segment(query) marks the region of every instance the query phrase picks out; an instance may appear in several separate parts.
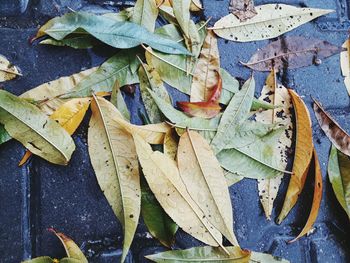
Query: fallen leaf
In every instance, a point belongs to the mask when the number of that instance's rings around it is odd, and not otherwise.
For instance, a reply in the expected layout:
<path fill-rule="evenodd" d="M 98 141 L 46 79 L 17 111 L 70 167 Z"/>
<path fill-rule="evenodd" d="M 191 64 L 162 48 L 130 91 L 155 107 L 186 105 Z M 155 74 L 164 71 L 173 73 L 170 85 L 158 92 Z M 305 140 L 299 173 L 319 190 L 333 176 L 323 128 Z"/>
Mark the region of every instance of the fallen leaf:
<path fill-rule="evenodd" d="M 308 39 L 303 37 L 291 36 L 286 36 L 270 43 L 266 46 L 256 52 L 247 63 L 240 63 L 254 70 L 261 71 L 270 71 L 274 68 L 277 70 L 285 68 L 293 69 L 301 67 L 305 67 L 317 63 L 316 61 L 326 58 L 342 51 L 342 48 L 334 45 L 326 41 L 317 39 Z"/>
<path fill-rule="evenodd" d="M 44 45 L 63 46 L 70 47 L 76 49 L 88 49 L 102 44 L 103 43 L 89 35 L 73 34 L 62 40 L 56 40 L 52 38 L 48 38 L 41 41 L 40 40 L 40 44 Z"/>
<path fill-rule="evenodd" d="M 279 83 L 277 83 L 275 70 L 272 70 L 266 80 L 266 82 L 261 92 L 260 100 L 269 102 L 274 106 L 281 106 L 277 109 L 272 109 L 256 113 L 255 119 L 260 122 L 267 124 L 279 123 L 280 126 L 284 126 L 284 131 L 277 142 L 273 145 L 274 150 L 272 154 L 280 157 L 281 168 L 286 170 L 288 158 L 287 151 L 291 146 L 292 142 L 292 135 L 293 129 L 291 107 L 292 109 L 292 103 L 287 89 Z M 269 179 L 258 179 L 258 186 L 260 201 L 262 205 L 267 219 L 270 220 L 271 214 L 272 214 L 273 204 L 276 198 L 283 175 Z"/>
<path fill-rule="evenodd" d="M 312 156 L 313 150 L 312 125 L 308 109 L 298 94 L 294 90 L 288 89 L 289 93 L 292 99 L 295 114 L 296 124 L 296 142 L 293 165 L 293 174 L 291 175 L 287 191 L 281 212 L 277 219 L 277 223 L 280 224 L 288 214 L 293 207 L 296 203 L 301 192 L 304 186 Z"/>
<path fill-rule="evenodd" d="M 41 256 L 43 257 L 38 257 L 36 258 L 23 261 L 21 262 L 24 263 L 55 263 L 58 261 L 54 262 L 54 261 L 51 257 L 45 256 Z"/>
<path fill-rule="evenodd" d="M 88 148 L 91 162 L 95 172 L 99 185 L 115 214 L 123 226 L 124 234 L 123 252 L 121 262 L 124 262 L 126 256 L 129 250 L 138 224 L 141 202 L 141 193 L 138 164 L 136 152 L 132 137 L 116 120 L 116 116 L 122 117 L 113 104 L 102 98 L 95 96 L 91 104 L 92 114 L 89 126 L 88 135 Z"/>
<path fill-rule="evenodd" d="M 103 42 L 113 47 L 124 49 L 135 47 L 143 43 L 149 45 L 155 49 L 165 53 L 180 54 L 184 54 L 189 55 L 189 52 L 179 44 L 174 41 L 164 38 L 150 32 L 145 28 L 134 23 L 126 22 L 116 21 L 107 17 L 100 16 L 89 13 L 81 12 L 75 12 L 71 13 L 68 13 L 60 17 L 53 18 L 40 28 L 35 38 L 38 38 L 47 35 L 57 40 L 61 40 L 70 34 L 77 32 L 77 30 L 81 29 Z"/>
<path fill-rule="evenodd" d="M 163 146 L 163 151 L 165 155 L 174 160 L 176 159 L 176 157 L 178 149 L 178 138 L 174 130 L 175 129 L 171 129 L 165 134 Z"/>
<path fill-rule="evenodd" d="M 11 137 L 5 129 L 3 125 L 0 122 L 0 145 L 12 139 L 11 138 Z"/>
<path fill-rule="evenodd" d="M 233 222 L 231 201 L 227 185 L 223 171 L 208 142 L 197 132 L 188 130 L 180 138 L 178 148 L 177 159 L 180 176 L 187 189 L 190 189 L 189 194 L 201 209 L 208 220 L 212 224 L 229 240 L 231 244 L 238 246 L 238 242 L 233 232 Z"/>
<path fill-rule="evenodd" d="M 183 230 L 199 240 L 211 246 L 221 246 L 222 237 L 219 231 L 211 225 L 198 206 L 192 199 L 187 191 L 186 187 L 183 183 L 181 178 L 175 161 L 158 151 L 153 151 L 150 146 L 139 136 L 135 133 L 134 138 L 139 161 L 146 179 L 150 188 L 165 211 Z"/>
<path fill-rule="evenodd" d="M 4 90 L 0 90 L 0 121 L 4 126 L 9 135 L 23 144 L 30 151 L 46 160 L 55 164 L 66 165 L 70 159 L 75 147 L 74 142 L 67 132 L 57 123 L 52 120 L 32 104 L 23 99 L 17 97 Z"/>
<path fill-rule="evenodd" d="M 207 32 L 203 30 L 198 30 L 197 25 L 191 20 L 189 20 L 189 36 L 188 38 L 185 34 L 184 37 L 184 41 L 187 48 L 192 54 L 192 56 L 188 56 L 186 57 L 187 63 L 186 67 L 187 73 L 188 76 L 193 70 L 197 62 L 199 54 L 200 54 L 203 43 L 203 39 L 204 39 Z M 205 32 L 204 36 L 201 36 L 200 32 Z"/>
<path fill-rule="evenodd" d="M 349 174 L 350 168 L 350 164 L 349 157 L 341 152 L 332 144 L 328 165 L 328 174 L 333 190 L 338 201 L 350 219 L 350 172 Z"/>
<path fill-rule="evenodd" d="M 343 43 L 342 48 L 344 49 L 340 54 L 340 62 L 342 74 L 344 78 L 344 83 L 346 87 L 348 93 L 350 96 L 350 58 L 349 54 L 350 50 L 350 39 L 348 39 Z"/>
<path fill-rule="evenodd" d="M 307 221 L 304 227 L 301 232 L 297 237 L 290 241 L 288 242 L 290 243 L 294 242 L 300 238 L 308 233 L 312 228 L 312 227 L 316 220 L 319 212 L 320 204 L 321 206 L 322 195 L 322 191 L 323 187 L 322 182 L 322 173 L 319 162 L 317 154 L 315 148 L 313 152 L 313 157 L 315 165 L 315 171 L 314 192 L 311 210 Z"/>
<path fill-rule="evenodd" d="M 255 7 L 257 14 L 247 21 L 241 22 L 235 15 L 230 14 L 217 21 L 212 29 L 213 29 L 216 34 L 221 37 L 233 41 L 244 42 L 268 39 L 277 37 L 291 30 L 320 16 L 333 12 L 333 10 L 318 9 L 312 8 L 301 8 L 289 5 L 281 4 L 268 4 L 264 5 L 258 6 Z"/>
<path fill-rule="evenodd" d="M 238 247 L 234 246 L 229 247 L 225 247 L 228 251 L 230 255 L 224 254 L 222 249 L 206 246 L 200 247 L 194 247 L 189 249 L 181 250 L 175 250 L 162 252 L 157 254 L 151 255 L 146 256 L 146 258 L 152 261 L 157 262 L 177 263 L 184 262 L 201 262 L 205 263 L 214 262 L 225 262 L 252 263 L 256 262 L 265 263 L 290 263 L 287 260 L 275 257 L 271 255 L 263 253 L 258 252 L 254 252 L 247 250 L 243 250 Z"/>
<path fill-rule="evenodd" d="M 192 0 L 190 6 L 190 11 L 195 12 L 201 11 L 203 8 L 202 4 L 200 0 Z"/>
<path fill-rule="evenodd" d="M 190 17 L 190 10 L 191 0 L 172 0 L 171 2 L 173 9 L 174 14 L 178 22 L 178 23 L 182 30 L 185 36 L 188 38 L 190 37 L 189 34 L 189 21 L 191 20 Z"/>
<path fill-rule="evenodd" d="M 126 104 L 119 86 L 118 81 L 116 81 L 114 87 L 112 91 L 111 96 L 110 102 L 115 106 L 122 115 L 123 116 L 125 120 L 130 121 L 131 116 Z"/>
<path fill-rule="evenodd" d="M 82 263 L 88 263 L 88 261 L 83 253 L 78 246 L 73 240 L 62 233 L 56 231 L 55 229 L 51 228 L 47 230 L 51 231 L 50 232 L 54 233 L 61 242 L 65 249 L 66 253 L 69 259 L 70 258 L 75 259 Z"/>
<path fill-rule="evenodd" d="M 229 187 L 238 182 L 242 180 L 243 179 L 245 178 L 237 174 L 231 172 L 227 170 L 223 169 L 225 178 L 226 178 L 226 180 L 228 187 Z"/>
<path fill-rule="evenodd" d="M 322 107 L 320 103 L 315 100 L 314 99 L 314 104 L 313 106 L 316 118 L 317 119 L 320 126 L 328 138 L 338 150 L 347 155 L 350 156 L 350 137 L 348 133 L 340 127 L 340 125 L 334 120 L 332 118 Z"/>
<path fill-rule="evenodd" d="M 251 107 L 254 96 L 255 86 L 255 81 L 253 77 L 247 80 L 240 91 L 235 94 L 228 105 L 221 119 L 218 127 L 217 132 L 211 143 L 212 148 L 216 154 L 220 152 L 232 139 L 235 134 L 235 128 L 244 122 L 244 121 L 248 116 L 249 111 Z"/>
<path fill-rule="evenodd" d="M 13 65 L 10 61 L 7 60 L 7 58 L 1 55 L 0 56 L 0 82 L 8 81 L 9 80 L 13 79 L 17 76 L 21 76 L 21 74 L 19 72 L 17 67 Z"/>
<path fill-rule="evenodd" d="M 155 27 L 155 23 L 158 16 L 158 10 L 157 5 L 155 0 L 137 0 L 135 4 L 131 21 L 144 27 L 150 32 L 154 32 Z"/>
<path fill-rule="evenodd" d="M 213 87 L 217 86 L 219 79 L 218 73 L 220 70 L 220 56 L 217 44 L 217 40 L 214 34 L 209 30 L 208 33 L 204 41 L 197 64 L 194 70 L 191 88 L 191 94 L 190 101 L 195 102 L 208 101 L 209 97 L 212 92 Z"/>
<path fill-rule="evenodd" d="M 231 0 L 230 2 L 229 11 L 233 14 L 242 22 L 243 22 L 257 15 L 257 11 L 255 10 L 254 1 L 252 0 Z"/>

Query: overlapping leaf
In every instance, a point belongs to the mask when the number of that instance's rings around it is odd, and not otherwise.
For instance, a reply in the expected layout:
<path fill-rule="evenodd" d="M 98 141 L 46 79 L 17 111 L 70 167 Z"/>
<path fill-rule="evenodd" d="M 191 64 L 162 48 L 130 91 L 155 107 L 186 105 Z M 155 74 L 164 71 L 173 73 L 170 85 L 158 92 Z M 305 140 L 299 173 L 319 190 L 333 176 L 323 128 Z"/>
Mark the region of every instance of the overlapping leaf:
<path fill-rule="evenodd" d="M 346 87 L 348 93 L 350 96 L 350 39 L 348 39 L 343 43 L 342 48 L 344 49 L 340 54 L 340 62 L 342 74 L 344 78 L 344 83 Z"/>
<path fill-rule="evenodd" d="M 133 10 L 132 21 L 133 22 L 142 26 L 151 32 L 154 32 L 155 27 L 155 23 L 158 16 L 158 10 L 157 5 L 155 0 L 138 0 L 136 2 Z"/>
<path fill-rule="evenodd" d="M 254 1 L 252 0 L 231 0 L 230 2 L 229 11 L 236 16 L 239 20 L 243 22 L 257 15 L 257 11 L 255 10 Z"/>
<path fill-rule="evenodd" d="M 1 55 L 0 56 L 0 82 L 8 81 L 9 80 L 13 79 L 17 76 L 21 76 L 21 74 L 19 72 L 18 68 L 11 63 L 9 62 L 7 58 Z"/>

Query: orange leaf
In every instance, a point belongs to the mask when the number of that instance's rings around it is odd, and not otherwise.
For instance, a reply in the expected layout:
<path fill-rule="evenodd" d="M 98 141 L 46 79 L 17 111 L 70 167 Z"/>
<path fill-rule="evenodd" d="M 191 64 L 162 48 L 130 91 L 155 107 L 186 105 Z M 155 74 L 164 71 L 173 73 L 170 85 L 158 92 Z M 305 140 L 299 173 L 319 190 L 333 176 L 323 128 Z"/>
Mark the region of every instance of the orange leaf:
<path fill-rule="evenodd" d="M 309 217 L 303 229 L 299 235 L 295 238 L 292 240 L 288 242 L 291 243 L 297 240 L 309 232 L 313 225 L 316 220 L 319 210 L 321 202 L 322 196 L 322 191 L 323 187 L 322 182 L 322 174 L 317 154 L 315 150 L 315 148 L 313 152 L 315 167 L 315 178 L 314 193 L 312 205 Z"/>
<path fill-rule="evenodd" d="M 26 150 L 26 151 L 18 165 L 20 167 L 24 165 L 26 162 L 27 164 L 27 162 L 32 155 L 32 153 L 28 150 Z"/>
<path fill-rule="evenodd" d="M 312 130 L 311 125 L 311 121 L 309 113 L 307 108 L 303 101 L 294 90 L 288 89 L 289 93 L 292 99 L 293 104 L 295 113 L 296 125 L 296 141 L 295 154 L 292 173 L 290 180 L 284 203 L 280 214 L 277 220 L 277 223 L 280 224 L 297 202 L 299 195 L 303 189 L 307 174 L 308 169 L 310 164 L 313 152 Z"/>

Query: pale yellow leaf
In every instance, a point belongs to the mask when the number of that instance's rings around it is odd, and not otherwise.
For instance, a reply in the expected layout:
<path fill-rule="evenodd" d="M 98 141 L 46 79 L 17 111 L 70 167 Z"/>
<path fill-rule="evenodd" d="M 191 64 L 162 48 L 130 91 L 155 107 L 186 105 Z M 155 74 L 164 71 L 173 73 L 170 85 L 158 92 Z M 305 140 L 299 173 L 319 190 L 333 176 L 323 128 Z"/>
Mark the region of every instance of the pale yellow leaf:
<path fill-rule="evenodd" d="M 195 12 L 201 11 L 203 8 L 201 1 L 202 0 L 192 0 L 191 3 L 190 7 L 190 11 Z"/>
<path fill-rule="evenodd" d="M 340 62 L 341 66 L 342 74 L 344 78 L 344 83 L 346 87 L 348 93 L 350 96 L 350 54 L 349 56 L 350 50 L 350 39 L 347 39 L 342 46 L 342 47 L 346 49 L 340 53 Z"/>
<path fill-rule="evenodd" d="M 16 66 L 15 66 L 7 60 L 7 58 L 1 55 L 0 56 L 0 82 L 8 81 L 9 80 L 13 79 L 17 76 L 21 76 Z"/>

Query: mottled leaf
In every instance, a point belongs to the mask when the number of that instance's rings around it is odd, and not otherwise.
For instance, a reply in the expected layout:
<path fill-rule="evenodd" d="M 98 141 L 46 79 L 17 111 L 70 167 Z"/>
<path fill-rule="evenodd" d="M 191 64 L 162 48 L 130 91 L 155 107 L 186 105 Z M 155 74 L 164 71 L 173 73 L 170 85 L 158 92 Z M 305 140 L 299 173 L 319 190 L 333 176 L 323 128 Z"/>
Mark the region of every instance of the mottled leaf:
<path fill-rule="evenodd" d="M 233 14 L 242 22 L 243 22 L 257 15 L 257 11 L 255 10 L 254 1 L 252 0 L 231 0 L 230 2 L 229 11 Z"/>
<path fill-rule="evenodd" d="M 311 8 L 303 8 L 282 4 L 268 4 L 264 5 L 254 7 L 256 8 L 257 15 L 242 23 L 235 15 L 230 14 L 222 18 L 216 22 L 213 28 L 215 33 L 219 36 L 226 39 L 234 41 L 244 42 L 274 38 L 289 31 L 320 16 L 333 12 L 333 10 L 327 10 Z"/>
<path fill-rule="evenodd" d="M 158 10 L 157 5 L 155 0 L 137 0 L 135 4 L 131 21 L 144 27 L 150 32 L 154 32 L 155 27 L 155 23 L 158 16 Z"/>
<path fill-rule="evenodd" d="M 348 93 L 350 96 L 350 54 L 349 56 L 350 50 L 350 39 L 348 39 L 343 43 L 342 48 L 344 49 L 340 54 L 340 62 L 342 74 L 344 78 L 344 83 L 346 87 Z"/>

